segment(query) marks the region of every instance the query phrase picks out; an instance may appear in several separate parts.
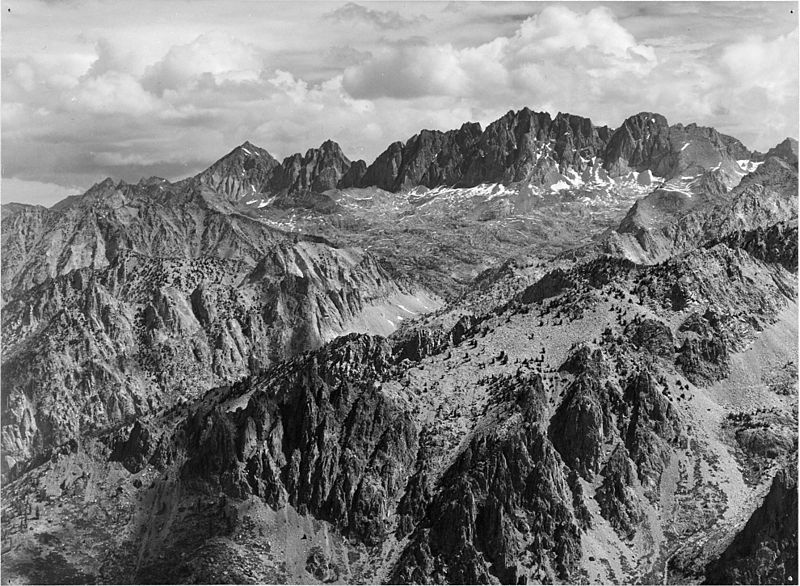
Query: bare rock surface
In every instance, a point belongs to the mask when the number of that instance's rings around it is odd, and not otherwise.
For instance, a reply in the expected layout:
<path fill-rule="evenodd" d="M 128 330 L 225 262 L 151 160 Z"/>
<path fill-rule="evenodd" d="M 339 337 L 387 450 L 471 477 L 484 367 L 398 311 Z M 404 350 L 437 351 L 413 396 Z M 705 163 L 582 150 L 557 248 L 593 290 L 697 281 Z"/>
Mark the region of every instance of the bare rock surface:
<path fill-rule="evenodd" d="M 4 579 L 41 583 L 704 583 L 785 582 L 797 579 L 797 188 L 796 143 L 784 142 L 763 156 L 713 129 L 675 124 L 645 111 L 614 129 L 594 126 L 587 118 L 522 111 L 508 113 L 485 128 L 469 123 L 449 132 L 425 131 L 390 147 L 371 164 L 350 161 L 332 140 L 281 162 L 247 142 L 198 175 L 175 184 L 155 177 L 132 185 L 107 180 L 51 208 L 3 205 L 2 547 Z"/>

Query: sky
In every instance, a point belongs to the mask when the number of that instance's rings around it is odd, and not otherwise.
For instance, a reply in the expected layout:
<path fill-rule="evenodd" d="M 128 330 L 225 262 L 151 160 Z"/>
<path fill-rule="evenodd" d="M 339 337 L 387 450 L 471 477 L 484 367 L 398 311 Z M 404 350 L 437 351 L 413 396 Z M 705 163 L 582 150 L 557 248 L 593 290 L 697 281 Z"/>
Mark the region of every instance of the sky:
<path fill-rule="evenodd" d="M 18 201 L 48 206 L 107 177 L 132 182 L 155 175 L 172 180 L 195 174 L 247 139 L 280 159 L 319 145 L 328 138 L 339 142 L 348 158 L 371 161 L 393 141 L 406 140 L 423 128 L 447 130 L 472 120 L 486 125 L 506 112 L 527 106 L 536 111 L 567 112 L 588 117 L 596 124 L 617 127 L 629 116 L 642 111 L 661 112 L 669 121 L 712 126 L 761 151 L 798 132 L 798 3 L 774 2 L 287 2 L 196 0 L 3 0 L 1 60 L 2 202 Z"/>

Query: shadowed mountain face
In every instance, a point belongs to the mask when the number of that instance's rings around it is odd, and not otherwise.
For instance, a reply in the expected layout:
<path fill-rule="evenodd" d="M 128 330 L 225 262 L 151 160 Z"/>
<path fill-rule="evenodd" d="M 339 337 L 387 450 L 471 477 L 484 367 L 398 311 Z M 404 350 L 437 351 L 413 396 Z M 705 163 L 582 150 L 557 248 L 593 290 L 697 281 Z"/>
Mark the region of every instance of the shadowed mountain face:
<path fill-rule="evenodd" d="M 587 118 L 522 109 L 481 128 L 471 122 L 449 132 L 425 131 L 391 146 L 371 164 L 350 161 L 333 141 L 279 161 L 247 142 L 195 177 L 174 183 L 153 177 L 133 185 L 106 180 L 50 209 L 14 204 L 2 208 L 2 375 L 3 571 L 11 580 L 44 583 L 707 583 L 788 582 L 797 579 L 797 406 L 797 147 L 790 139 L 761 156 L 714 129 L 668 123 L 660 114 L 637 113 L 616 130 L 594 126 Z"/>

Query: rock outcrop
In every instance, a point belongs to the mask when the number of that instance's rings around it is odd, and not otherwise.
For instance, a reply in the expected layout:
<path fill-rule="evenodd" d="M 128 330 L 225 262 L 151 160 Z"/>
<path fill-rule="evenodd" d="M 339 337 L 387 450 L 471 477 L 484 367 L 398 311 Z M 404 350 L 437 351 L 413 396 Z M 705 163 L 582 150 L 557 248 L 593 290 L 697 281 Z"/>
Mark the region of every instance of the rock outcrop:
<path fill-rule="evenodd" d="M 390 316 L 434 310 L 440 302 L 420 289 L 396 283 L 370 254 L 302 239 L 265 248 L 262 259 L 252 268 L 240 262 L 209 258 L 157 258 L 131 253 L 119 254 L 103 269 L 82 268 L 37 286 L 4 306 L 3 386 L 8 400 L 4 405 L 3 443 L 6 452 L 22 460 L 86 431 L 125 422 L 152 413 L 183 398 L 196 397 L 203 390 L 233 381 L 303 351 L 316 348 L 334 337 L 354 331 L 388 334 L 396 327 Z"/>
<path fill-rule="evenodd" d="M 336 188 L 341 180 L 349 170 L 351 163 L 344 154 L 338 144 L 332 141 L 326 141 L 317 149 L 309 149 L 303 157 L 298 153 L 286 158 L 281 165 L 270 185 L 271 191 L 278 191 L 285 190 L 290 193 L 301 193 L 314 192 L 319 193 Z"/>
<path fill-rule="evenodd" d="M 617 583 L 796 580 L 796 506 L 796 467 L 769 476 L 796 447 L 796 361 L 797 173 L 790 142 L 762 156 L 710 128 L 675 125 L 650 112 L 634 116 L 614 131 L 569 114 L 551 115 L 523 109 L 482 128 L 473 123 L 449 132 L 423 131 L 404 143 L 395 143 L 372 164 L 351 162 L 333 141 L 278 162 L 248 142 L 196 177 L 175 184 L 156 177 L 131 184 L 106 180 L 52 208 L 3 206 L 2 416 L 3 572 L 13 581 L 272 583 L 336 582 L 359 583 Z M 422 271 L 461 283 L 446 306 L 413 280 Z M 596 243 L 552 259 L 532 233 L 549 234 L 566 246 Z M 738 537 L 729 522 L 750 515 L 747 502 L 773 487 Z M 648 190 L 623 221 L 624 209 Z"/>
<path fill-rule="evenodd" d="M 642 171 L 651 170 L 657 175 L 663 177 L 673 164 L 669 158 L 672 152 L 669 137 L 669 128 L 667 120 L 661 115 L 648 112 L 642 112 L 625 120 L 623 124 L 611 137 L 604 155 L 604 165 L 612 174 L 620 174 L 630 170 Z"/>
<path fill-rule="evenodd" d="M 482 132 L 478 123 L 466 123 L 460 129 L 447 132 L 424 130 L 408 140 L 405 144 L 398 142 L 391 144 L 367 169 L 359 181 L 360 186 L 375 186 L 388 191 L 396 191 L 420 185 L 431 187 L 442 185 L 453 185 L 459 182 L 463 176 L 465 164 L 473 150 L 475 142 Z"/>
<path fill-rule="evenodd" d="M 615 231 L 609 234 L 603 245 L 604 250 L 637 262 L 655 263 L 710 241 L 717 241 L 731 233 L 764 229 L 774 224 L 792 221 L 797 215 L 797 170 L 780 158 L 772 155 L 755 171 L 743 177 L 740 183 L 729 192 L 722 195 L 706 192 L 698 197 L 665 187 L 638 201 Z"/>
<path fill-rule="evenodd" d="M 705 584 L 796 584 L 798 571 L 798 516 L 797 467 L 795 454 L 789 458 L 789 464 L 775 475 L 770 489 L 763 502 L 719 558 L 710 564 L 706 571 Z"/>
<path fill-rule="evenodd" d="M 773 156 L 781 159 L 787 163 L 797 168 L 798 162 L 798 143 L 797 139 L 787 138 L 786 139 L 768 151 L 764 157 L 765 160 Z"/>
<path fill-rule="evenodd" d="M 624 538 L 632 539 L 644 517 L 644 513 L 635 489 L 638 483 L 635 469 L 628 456 L 627 450 L 621 445 L 617 445 L 602 471 L 603 481 L 597 491 L 596 498 L 600 506 L 601 513 Z"/>
<path fill-rule="evenodd" d="M 669 179 L 682 175 L 695 175 L 709 169 L 723 169 L 733 175 L 739 168 L 736 160 L 750 159 L 750 153 L 738 140 L 718 133 L 715 129 L 694 124 L 669 126 L 667 120 L 659 114 L 644 112 L 629 118 L 614 132 L 603 155 L 604 167 L 613 175 L 619 175 L 629 171 L 649 171 L 656 176 Z"/>
<path fill-rule="evenodd" d="M 392 573 L 390 581 L 398 583 L 487 583 L 498 579 L 502 583 L 522 583 L 529 581 L 569 580 L 576 574 L 581 553 L 579 521 L 573 508 L 573 496 L 560 458 L 536 419 L 543 401 L 541 380 L 523 382 L 524 387 L 519 389 L 520 413 L 513 416 L 502 431 L 492 431 L 474 438 L 444 475 L 441 491 L 432 501 Z"/>
<path fill-rule="evenodd" d="M 341 527 L 343 531 L 369 544 L 379 543 L 386 537 L 388 514 L 404 491 L 406 482 L 416 458 L 418 430 L 408 416 L 380 391 L 379 376 L 390 366 L 390 346 L 378 337 L 351 335 L 339 339 L 318 352 L 252 382 L 250 386 L 255 389 L 244 408 L 230 415 L 215 408 L 195 412 L 186 424 L 185 437 L 189 456 L 181 472 L 184 479 L 192 484 L 212 482 L 235 498 L 253 493 L 275 507 L 288 502 L 300 511 L 308 511 Z"/>

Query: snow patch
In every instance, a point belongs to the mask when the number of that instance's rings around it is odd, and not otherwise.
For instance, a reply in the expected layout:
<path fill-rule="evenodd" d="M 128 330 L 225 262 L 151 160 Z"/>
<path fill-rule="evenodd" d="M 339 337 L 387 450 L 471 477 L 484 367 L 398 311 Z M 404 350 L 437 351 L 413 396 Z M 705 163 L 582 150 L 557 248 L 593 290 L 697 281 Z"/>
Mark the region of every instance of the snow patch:
<path fill-rule="evenodd" d="M 573 187 L 577 187 L 582 185 L 585 183 L 581 177 L 573 168 L 569 168 L 566 172 L 566 179 Z"/>
<path fill-rule="evenodd" d="M 743 172 L 749 173 L 754 171 L 764 162 L 756 162 L 749 160 L 736 160 L 737 163 Z"/>

